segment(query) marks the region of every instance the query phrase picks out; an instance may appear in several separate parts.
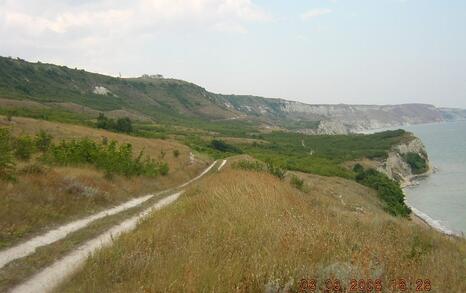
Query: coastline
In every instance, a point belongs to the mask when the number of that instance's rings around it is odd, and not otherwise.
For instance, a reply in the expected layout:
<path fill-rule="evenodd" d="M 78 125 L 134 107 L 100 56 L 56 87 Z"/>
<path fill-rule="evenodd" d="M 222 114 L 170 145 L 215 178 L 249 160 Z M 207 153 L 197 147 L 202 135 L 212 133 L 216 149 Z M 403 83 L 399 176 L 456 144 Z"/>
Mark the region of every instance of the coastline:
<path fill-rule="evenodd" d="M 414 223 L 428 229 L 433 229 L 449 237 L 458 237 L 464 239 L 466 238 L 466 233 L 455 231 L 446 227 L 438 220 L 433 219 L 427 214 L 417 209 L 406 200 L 406 194 L 405 189 L 410 188 L 414 188 L 422 183 L 422 179 L 428 177 L 439 170 L 429 162 L 429 169 L 424 173 L 405 177 L 399 182 L 400 186 L 405 194 L 405 203 L 412 211 L 411 218 Z M 407 126 L 426 125 L 433 125 L 453 123 L 460 121 L 466 121 L 466 120 L 460 120 L 456 121 L 442 121 L 423 123 L 393 125 L 389 127 L 366 129 L 362 130 L 360 129 L 352 132 L 359 134 L 369 134 L 387 130 L 402 129 Z"/>
<path fill-rule="evenodd" d="M 413 206 L 406 200 L 405 188 L 412 188 L 420 184 L 420 179 L 425 178 L 431 175 L 438 170 L 429 163 L 429 170 L 423 173 L 411 176 L 404 181 L 402 185 L 400 184 L 402 189 L 405 194 L 405 203 L 412 211 L 411 218 L 413 222 L 423 227 L 433 229 L 445 235 L 450 236 L 464 238 L 466 236 L 462 233 L 454 231 L 443 225 L 439 220 L 435 220 L 425 213 L 419 210 Z"/>

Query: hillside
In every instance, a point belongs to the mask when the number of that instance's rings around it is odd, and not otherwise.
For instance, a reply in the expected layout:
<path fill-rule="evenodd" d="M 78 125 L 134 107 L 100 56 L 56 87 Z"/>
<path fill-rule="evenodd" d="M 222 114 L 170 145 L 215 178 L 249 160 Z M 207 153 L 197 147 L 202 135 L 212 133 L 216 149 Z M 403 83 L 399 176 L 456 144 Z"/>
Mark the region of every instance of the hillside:
<path fill-rule="evenodd" d="M 354 292 L 401 292 L 401 282 L 406 282 L 413 293 L 418 285 L 421 291 L 444 292 L 465 292 L 466 284 L 463 273 L 466 269 L 466 246 L 463 240 L 447 238 L 408 219 L 394 218 L 384 213 L 372 190 L 346 180 L 298 173 L 304 183 L 299 189 L 269 174 L 232 168 L 230 163 L 223 171 L 202 181 L 175 204 L 153 215 L 141 224 L 135 232 L 116 240 L 113 247 L 101 250 L 88 260 L 83 270 L 59 288 L 56 292 L 286 292 L 348 292 L 352 287 Z M 312 288 L 312 279 L 317 284 L 317 290 Z"/>
<path fill-rule="evenodd" d="M 311 134 L 340 134 L 368 129 L 422 123 L 466 119 L 466 111 L 459 109 L 440 109 L 431 105 L 415 104 L 379 106 L 371 105 L 313 105 L 279 99 L 269 99 L 260 97 L 214 94 L 199 86 L 183 81 L 158 77 L 145 76 L 138 78 L 117 78 L 51 64 L 30 63 L 23 60 L 0 57 L 0 113 L 6 114 L 10 111 L 15 111 L 16 115 L 36 117 L 55 117 L 60 115 L 62 120 L 86 120 L 95 119 L 100 111 L 111 117 L 126 117 L 145 122 L 169 123 L 179 125 L 203 127 L 205 123 L 212 122 L 230 124 L 237 121 L 249 122 L 267 128 L 283 128 Z"/>
<path fill-rule="evenodd" d="M 84 139 L 89 139 L 98 143 L 104 140 L 109 142 L 114 141 L 120 145 L 131 144 L 133 156 L 137 156 L 140 151 L 157 161 L 167 163 L 168 169 L 166 176 L 125 176 L 116 172 L 108 179 L 105 171 L 87 163 L 62 163 L 53 161 L 39 151 L 33 149 L 32 142 L 30 147 L 23 147 L 24 151 L 30 148 L 32 153 L 29 158 L 19 158 L 16 149 L 12 175 L 15 180 L 4 180 L 4 164 L 0 171 L 0 188 L 2 192 L 0 198 L 0 249 L 28 238 L 34 234 L 74 218 L 86 215 L 148 193 L 162 190 L 193 177 L 204 166 L 204 162 L 198 159 L 191 162 L 189 148 L 175 141 L 140 138 L 74 125 L 23 118 L 15 118 L 14 123 L 10 123 L 0 116 L 0 131 L 4 134 L 6 129 L 10 132 L 11 140 L 18 140 L 12 145 L 18 145 L 19 141 L 27 142 L 29 138 L 35 139 L 41 130 L 52 138 L 51 144 L 55 144 L 57 152 L 63 141 L 78 141 Z M 2 135 L 0 143 L 3 147 L 6 140 Z M 7 153 L 2 147 L 2 161 Z M 115 159 L 123 159 L 115 154 Z M 67 157 L 60 157 L 61 161 Z M 178 155 L 174 155 L 175 149 Z"/>
<path fill-rule="evenodd" d="M 46 96 L 54 96 L 46 80 L 35 81 L 29 90 L 30 96 L 24 94 L 2 100 L 2 110 L 8 116 L 0 116 L 0 228 L 0 291 L 23 287 L 24 292 L 65 284 L 58 291 L 125 292 L 137 287 L 142 292 L 188 291 L 184 284 L 194 291 L 258 291 L 288 287 L 296 289 L 301 278 L 315 278 L 322 282 L 329 277 L 348 283 L 350 278 L 379 279 L 388 286 L 390 278 L 423 278 L 437 288 L 464 289 L 464 284 L 455 272 L 464 270 L 465 242 L 454 237 L 449 238 L 414 222 L 399 184 L 405 176 L 424 173 L 428 164 L 427 154 L 416 138 L 402 130 L 388 131 L 367 135 L 309 135 L 287 131 L 284 126 L 298 131 L 303 122 L 277 118 L 281 112 L 264 115 L 245 114 L 235 109 L 228 112 L 238 116 L 222 119 L 206 117 L 198 106 L 154 117 L 149 113 L 143 114 L 133 107 L 133 99 L 121 99 L 128 108 L 101 108 L 100 100 L 108 98 L 117 100 L 128 90 L 126 86 L 111 88 L 117 95 L 109 93 L 112 81 L 106 87 L 93 85 L 91 75 L 84 74 L 81 86 L 87 85 L 92 92 L 73 95 L 66 87 L 50 101 Z M 132 130 L 98 129 L 100 122 L 110 122 L 105 116 L 95 119 L 101 110 L 108 116 L 117 113 L 137 119 Z M 151 83 L 151 93 L 166 85 L 177 83 L 185 90 L 195 86 L 183 82 L 156 78 L 157 85 L 149 78 L 123 80 L 95 75 L 102 83 L 107 79 L 130 84 Z M 258 108 L 263 102 L 272 107 L 280 101 L 243 96 L 235 107 L 255 101 Z M 69 283 L 67 277 L 79 272 L 87 257 L 101 247 L 104 238 L 109 248 L 100 250 Z M 218 106 L 236 98 L 212 94 Z M 51 66 L 65 76 L 79 71 Z M 121 228 L 128 232 L 120 239 L 111 232 Z M 49 65 L 33 64 L 31 70 L 40 72 Z M 159 212 L 154 212 L 179 198 L 177 204 Z M 42 241 L 48 234 L 59 235 L 52 241 Z M 433 262 L 448 269 L 434 269 Z M 142 96 L 134 105 L 143 107 Z M 139 226 L 142 216 L 150 218 Z M 316 128 L 322 124 L 306 121 Z M 47 275 L 52 268 L 56 276 Z M 18 90 L 9 87 L 10 94 Z"/>

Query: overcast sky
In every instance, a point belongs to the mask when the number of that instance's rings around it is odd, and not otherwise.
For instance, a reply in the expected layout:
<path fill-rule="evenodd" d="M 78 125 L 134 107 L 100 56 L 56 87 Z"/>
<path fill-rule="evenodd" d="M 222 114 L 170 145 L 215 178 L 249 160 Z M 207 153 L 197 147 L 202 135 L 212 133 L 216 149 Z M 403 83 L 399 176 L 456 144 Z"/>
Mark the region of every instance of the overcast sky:
<path fill-rule="evenodd" d="M 210 0 L 0 0 L 0 55 L 18 57 L 33 61 L 50 62 L 112 75 L 134 76 L 157 73 L 193 82 L 214 92 L 257 95 L 290 99 L 311 103 L 387 104 L 416 102 L 466 108 L 466 1 L 460 0 Z"/>

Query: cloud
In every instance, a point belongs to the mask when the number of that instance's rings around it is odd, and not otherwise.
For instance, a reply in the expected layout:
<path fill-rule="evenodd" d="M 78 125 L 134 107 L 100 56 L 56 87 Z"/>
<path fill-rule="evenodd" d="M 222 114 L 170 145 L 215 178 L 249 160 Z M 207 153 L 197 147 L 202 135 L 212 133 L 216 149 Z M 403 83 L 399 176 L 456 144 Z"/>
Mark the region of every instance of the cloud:
<path fill-rule="evenodd" d="M 273 17 L 253 0 L 59 0 L 0 0 L 0 55 L 19 57 L 33 61 L 37 60 L 80 67 L 103 73 L 114 74 L 127 67 L 131 74 L 141 69 L 132 69 L 141 64 L 149 64 L 148 59 L 153 66 L 165 66 L 166 62 L 161 54 L 174 58 L 179 54 L 182 59 L 184 54 L 202 54 L 197 50 L 187 50 L 212 37 L 220 37 L 224 34 L 246 34 L 252 24 L 269 22 Z"/>
<path fill-rule="evenodd" d="M 212 26 L 212 30 L 215 31 L 221 32 L 236 33 L 247 33 L 247 29 L 242 25 L 237 23 L 231 22 L 218 22 Z"/>
<path fill-rule="evenodd" d="M 40 6 L 34 0 L 6 0 L 0 2 L 0 38 L 5 34 L 17 34 L 18 36 L 44 38 L 53 34 L 64 37 L 81 37 L 86 38 L 116 34 L 120 35 L 125 34 L 130 36 L 137 33 L 152 31 L 154 32 L 166 30 L 192 30 L 244 32 L 249 23 L 266 21 L 271 18 L 266 12 L 250 0 L 123 0 L 117 1 L 103 0 L 89 1 L 85 0 L 79 1 L 66 0 L 58 2 L 50 0 L 43 0 Z"/>
<path fill-rule="evenodd" d="M 321 16 L 332 13 L 333 11 L 333 10 L 326 8 L 320 8 L 316 9 L 312 9 L 305 12 L 301 14 L 301 19 L 304 21 L 308 20 Z"/>

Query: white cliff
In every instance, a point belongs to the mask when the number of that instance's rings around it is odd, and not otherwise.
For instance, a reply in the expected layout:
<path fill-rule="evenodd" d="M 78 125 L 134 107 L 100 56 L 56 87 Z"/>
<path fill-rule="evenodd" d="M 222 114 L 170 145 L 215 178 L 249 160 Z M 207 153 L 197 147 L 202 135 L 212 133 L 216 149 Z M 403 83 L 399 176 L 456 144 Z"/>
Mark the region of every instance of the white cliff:
<path fill-rule="evenodd" d="M 429 162 L 428 156 L 426 152 L 425 147 L 420 139 L 412 135 L 410 135 L 406 140 L 397 145 L 393 146 L 391 150 L 389 151 L 387 159 L 378 163 L 377 170 L 384 173 L 389 177 L 399 182 L 402 188 L 411 185 L 414 178 L 427 175 L 433 170 Z M 418 154 L 421 158 L 425 160 L 428 166 L 428 170 L 424 173 L 420 174 L 416 174 L 406 160 L 406 155 L 410 153 Z"/>

